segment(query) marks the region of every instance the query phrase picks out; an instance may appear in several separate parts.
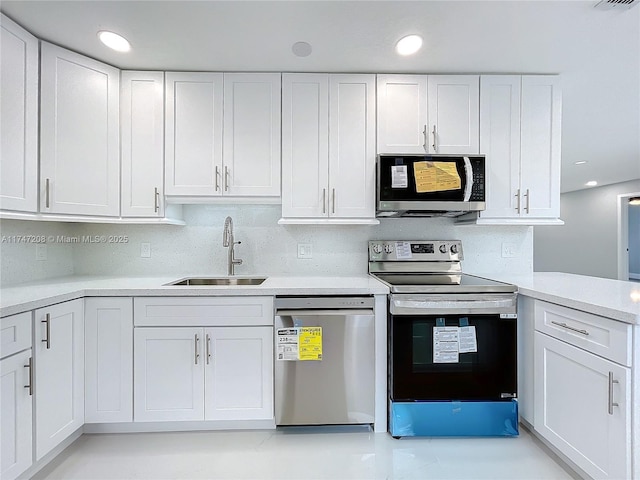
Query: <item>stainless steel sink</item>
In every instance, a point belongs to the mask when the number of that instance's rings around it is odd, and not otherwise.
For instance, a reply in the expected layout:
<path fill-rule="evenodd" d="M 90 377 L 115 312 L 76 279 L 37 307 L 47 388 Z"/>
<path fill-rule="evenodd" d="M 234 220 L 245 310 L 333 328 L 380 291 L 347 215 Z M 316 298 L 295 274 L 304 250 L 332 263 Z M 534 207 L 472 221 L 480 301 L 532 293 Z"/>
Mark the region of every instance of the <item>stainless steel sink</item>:
<path fill-rule="evenodd" d="M 203 277 L 199 278 L 186 278 L 172 282 L 166 285 L 173 286 L 222 286 L 245 285 L 261 285 L 266 279 L 266 277 Z"/>

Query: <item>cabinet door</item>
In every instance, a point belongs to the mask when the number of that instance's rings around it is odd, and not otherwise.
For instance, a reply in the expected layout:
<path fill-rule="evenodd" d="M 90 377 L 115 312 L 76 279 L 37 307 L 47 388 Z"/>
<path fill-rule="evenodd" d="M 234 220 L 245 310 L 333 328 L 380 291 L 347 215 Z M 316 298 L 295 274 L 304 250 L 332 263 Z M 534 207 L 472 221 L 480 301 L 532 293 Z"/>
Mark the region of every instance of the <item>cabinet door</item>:
<path fill-rule="evenodd" d="M 121 126 L 122 196 L 121 216 L 126 217 L 164 217 L 164 187 L 164 76 L 163 72 L 147 72 L 123 71 L 121 77 L 121 96 L 120 100 Z"/>
<path fill-rule="evenodd" d="M 34 342 L 35 372 L 35 404 L 36 460 L 39 460 L 72 433 L 84 424 L 84 344 L 83 300 L 79 299 L 36 310 L 35 315 Z"/>
<path fill-rule="evenodd" d="M 119 216 L 119 211 L 119 93 L 119 70 L 107 65 L 42 41 L 41 48 L 40 207 L 42 212 L 51 213 Z"/>
<path fill-rule="evenodd" d="M 233 73 L 224 75 L 224 98 L 223 193 L 227 195 L 252 196 L 280 196 L 280 165 L 281 85 L 280 74 Z"/>
<path fill-rule="evenodd" d="M 85 423 L 128 422 L 133 421 L 133 302 L 131 298 L 86 298 L 85 303 Z"/>
<path fill-rule="evenodd" d="M 534 344 L 535 352 L 535 429 L 564 454 L 592 477 L 614 479 L 631 478 L 631 414 L 630 369 L 614 363 L 536 331 Z"/>
<path fill-rule="evenodd" d="M 0 65 L 0 119 L 2 127 L 0 131 L 0 169 L 2 173 L 0 180 L 0 208 L 4 210 L 13 210 L 29 212 L 37 212 L 38 129 L 38 39 L 2 14 L 1 18 Z"/>
<path fill-rule="evenodd" d="M 273 398 L 273 327 L 216 327 L 205 329 L 206 353 L 205 397 L 206 401 L 205 411 L 207 420 L 237 420 L 272 419 L 274 415 Z"/>
<path fill-rule="evenodd" d="M 540 75 L 538 76 L 522 76 L 521 149 L 521 183 L 523 215 L 527 217 L 546 218 L 558 218 L 560 213 L 560 168 L 561 152 L 560 148 L 561 126 L 561 90 L 558 76 Z"/>
<path fill-rule="evenodd" d="M 328 208 L 330 217 L 375 217 L 375 75 L 331 75 L 329 90 L 329 191 L 330 204 Z"/>
<path fill-rule="evenodd" d="M 519 218 L 521 208 L 519 195 L 520 181 L 520 113 L 521 79 L 519 75 L 492 75 L 480 77 L 480 153 L 486 155 L 486 210 L 479 213 L 481 218 Z"/>
<path fill-rule="evenodd" d="M 329 76 L 325 74 L 283 74 L 282 111 L 282 217 L 328 217 L 328 129 L 328 90 Z"/>
<path fill-rule="evenodd" d="M 32 398 L 29 388 L 24 387 L 30 385 L 30 372 L 31 348 L 0 361 L 0 404 L 1 408 L 0 443 L 1 447 L 0 464 L 0 477 L 5 480 L 15 479 L 30 466 L 32 458 Z"/>
<path fill-rule="evenodd" d="M 427 142 L 427 76 L 421 75 L 377 75 L 377 124 L 378 154 L 389 153 L 423 154 L 428 151 Z"/>
<path fill-rule="evenodd" d="M 479 76 L 475 75 L 429 75 L 428 80 L 427 94 L 428 122 L 428 147 L 429 153 L 440 154 L 479 154 Z"/>
<path fill-rule="evenodd" d="M 162 328 L 134 328 L 134 422 L 185 420 L 204 420 L 204 377 L 203 332 L 202 328 Z"/>
<path fill-rule="evenodd" d="M 165 194 L 170 195 L 222 195 L 222 144 L 223 122 L 223 73 L 186 73 L 166 72 L 165 77 L 166 86 L 165 133 Z"/>

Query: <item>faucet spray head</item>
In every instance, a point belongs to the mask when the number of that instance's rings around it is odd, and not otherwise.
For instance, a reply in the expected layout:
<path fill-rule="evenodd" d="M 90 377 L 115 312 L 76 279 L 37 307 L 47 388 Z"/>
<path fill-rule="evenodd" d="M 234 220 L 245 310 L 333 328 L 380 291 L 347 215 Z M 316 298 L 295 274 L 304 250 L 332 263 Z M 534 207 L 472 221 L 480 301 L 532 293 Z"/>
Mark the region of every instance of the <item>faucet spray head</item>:
<path fill-rule="evenodd" d="M 233 232 L 233 224 L 231 216 L 227 216 L 225 220 L 223 234 L 223 246 L 228 248 L 232 240 Z"/>

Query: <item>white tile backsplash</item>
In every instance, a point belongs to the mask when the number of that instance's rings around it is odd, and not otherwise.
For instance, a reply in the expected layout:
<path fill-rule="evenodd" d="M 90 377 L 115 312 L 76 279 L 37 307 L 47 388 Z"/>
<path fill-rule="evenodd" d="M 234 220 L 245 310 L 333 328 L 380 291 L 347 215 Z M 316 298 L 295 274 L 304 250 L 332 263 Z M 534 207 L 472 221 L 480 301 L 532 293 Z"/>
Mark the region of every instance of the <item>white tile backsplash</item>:
<path fill-rule="evenodd" d="M 235 240 L 243 242 L 236 247 L 236 257 L 243 259 L 243 264 L 236 267 L 236 275 L 356 275 L 367 273 L 367 244 L 368 240 L 461 239 L 464 251 L 463 270 L 467 272 L 526 274 L 532 272 L 533 242 L 533 228 L 525 226 L 457 226 L 450 218 L 398 219 L 384 219 L 376 226 L 312 225 L 277 225 L 281 210 L 279 205 L 191 205 L 184 208 L 186 226 L 156 225 L 82 224 L 2 220 L 0 227 L 3 236 L 24 235 L 69 236 L 81 239 L 85 236 L 104 236 L 107 240 L 96 243 L 81 241 L 77 243 L 47 242 L 47 260 L 36 260 L 35 243 L 3 243 L 0 247 L 2 286 L 72 274 L 137 276 L 175 274 L 176 276 L 194 274 L 226 275 L 227 249 L 221 245 L 225 216 L 233 217 Z M 297 243 L 312 244 L 312 259 L 297 259 Z M 502 242 L 515 243 L 519 255 L 513 258 L 502 258 Z M 140 254 L 141 243 L 150 243 L 151 258 L 142 258 Z M 126 243 L 108 242 L 111 236 L 128 238 Z"/>
<path fill-rule="evenodd" d="M 462 239 L 464 251 L 463 269 L 468 272 L 499 272 L 528 273 L 532 271 L 532 228 L 524 226 L 456 226 L 451 218 L 408 219 L 385 219 L 377 226 L 298 225 L 277 225 L 280 214 L 280 205 L 255 206 L 190 205 L 184 208 L 186 226 L 112 225 L 81 224 L 76 227 L 76 235 L 128 235 L 129 241 L 125 244 L 79 244 L 74 246 L 74 272 L 79 274 L 130 275 L 201 274 L 226 275 L 227 250 L 222 245 L 222 235 L 225 216 L 230 215 L 233 219 L 235 240 L 243 242 L 236 247 L 236 257 L 243 259 L 243 264 L 236 267 L 236 274 L 297 275 L 353 275 L 367 273 L 367 241 L 375 239 Z M 513 258 L 501 258 L 502 241 L 518 244 L 520 256 Z M 312 244 L 313 259 L 297 259 L 297 243 Z M 140 258 L 140 246 L 143 242 L 151 244 L 151 258 Z"/>

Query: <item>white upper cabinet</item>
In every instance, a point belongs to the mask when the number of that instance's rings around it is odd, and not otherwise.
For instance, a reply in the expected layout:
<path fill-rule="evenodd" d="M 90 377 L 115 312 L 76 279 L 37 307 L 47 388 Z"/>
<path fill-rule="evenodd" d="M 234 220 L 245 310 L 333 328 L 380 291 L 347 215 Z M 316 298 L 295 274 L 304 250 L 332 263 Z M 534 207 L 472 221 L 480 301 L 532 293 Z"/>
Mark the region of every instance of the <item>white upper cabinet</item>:
<path fill-rule="evenodd" d="M 115 68 L 42 41 L 41 48 L 40 188 L 40 212 L 70 214 L 114 216 L 119 215 L 119 97 L 119 70 Z"/>
<path fill-rule="evenodd" d="M 479 75 L 377 75 L 378 128 L 378 153 L 429 154 L 477 154 L 479 150 Z"/>
<path fill-rule="evenodd" d="M 37 212 L 38 130 L 38 40 L 7 17 L 2 14 L 0 24 L 1 30 L 0 51 L 0 120 L 2 127 L 0 131 L 0 209 L 11 210 L 26 212 Z"/>
<path fill-rule="evenodd" d="M 486 176 L 487 208 L 479 216 L 481 223 L 558 223 L 560 195 L 560 171 L 561 95 L 558 76 L 488 75 L 481 78 L 480 150 L 486 157 Z"/>
<path fill-rule="evenodd" d="M 223 171 L 223 194 L 238 196 L 280 196 L 280 157 L 281 77 L 279 73 L 256 74 L 252 73 L 224 73 L 224 110 Z"/>
<path fill-rule="evenodd" d="M 121 126 L 122 196 L 121 213 L 122 217 L 164 217 L 164 187 L 163 183 L 164 163 L 164 72 L 150 72 L 122 71 L 121 76 L 121 91 L 120 102 Z"/>
<path fill-rule="evenodd" d="M 167 195 L 184 196 L 280 196 L 280 74 L 170 73 L 166 75 L 166 89 L 165 191 Z"/>
<path fill-rule="evenodd" d="M 370 75 L 289 74 L 283 74 L 282 195 L 282 223 L 293 223 L 316 220 L 328 220 L 345 223 L 375 223 L 375 77 Z"/>
<path fill-rule="evenodd" d="M 170 195 L 221 195 L 223 186 L 221 182 L 223 115 L 222 111 L 223 91 L 223 73 L 179 73 L 167 72 L 165 75 L 166 85 L 165 134 L 165 194 Z"/>

